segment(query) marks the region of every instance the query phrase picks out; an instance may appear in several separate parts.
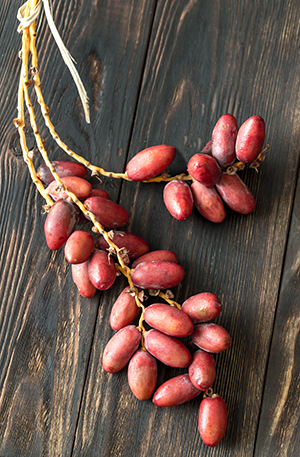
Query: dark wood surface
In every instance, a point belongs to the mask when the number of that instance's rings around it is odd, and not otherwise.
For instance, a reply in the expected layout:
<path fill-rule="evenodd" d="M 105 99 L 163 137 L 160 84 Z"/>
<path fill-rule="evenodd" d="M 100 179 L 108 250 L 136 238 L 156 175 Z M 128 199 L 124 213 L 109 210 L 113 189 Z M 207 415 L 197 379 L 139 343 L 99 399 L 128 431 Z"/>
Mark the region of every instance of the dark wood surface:
<path fill-rule="evenodd" d="M 299 212 L 300 198 L 299 175 L 299 72 L 300 68 L 299 39 L 300 6 L 297 0 L 259 1 L 96 0 L 92 2 L 53 0 L 53 14 L 58 30 L 74 58 L 90 98 L 91 124 L 87 126 L 74 84 L 62 60 L 43 16 L 39 19 L 37 41 L 42 88 L 54 123 L 63 140 L 88 160 L 108 170 L 123 171 L 128 160 L 143 147 L 165 143 L 176 146 L 176 159 L 170 168 L 172 174 L 185 171 L 188 159 L 209 141 L 214 124 L 223 113 L 232 112 L 240 124 L 255 113 L 266 120 L 266 141 L 271 147 L 258 173 L 248 168 L 239 174 L 255 195 L 256 207 L 252 215 L 242 216 L 227 210 L 226 220 L 220 224 L 209 223 L 195 210 L 186 222 L 178 222 L 169 215 L 162 201 L 163 184 L 140 184 L 105 178 L 101 186 L 131 214 L 127 229 L 145 238 L 152 249 L 173 249 L 187 273 L 184 281 L 174 291 L 179 303 L 199 292 L 209 291 L 218 295 L 223 302 L 223 311 L 216 321 L 227 329 L 233 339 L 230 349 L 216 357 L 217 376 L 214 388 L 226 401 L 229 414 L 228 428 L 222 443 L 212 449 L 203 444 L 197 429 L 199 398 L 180 406 L 164 409 L 135 399 L 128 386 L 126 369 L 114 375 L 104 372 L 101 365 L 103 349 L 113 333 L 108 323 L 111 305 L 127 282 L 120 277 L 109 291 L 99 293 L 92 299 L 84 299 L 78 294 L 62 251 L 52 252 L 46 246 L 43 229 L 42 199 L 31 180 L 22 156 L 17 132 L 12 122 L 16 115 L 21 39 L 17 32 L 17 10 L 23 2 L 2 0 L 0 7 L 0 100 L 1 194 L 0 360 L 0 457 L 54 456 L 91 457 L 218 456 L 297 457 L 300 449 L 299 380 L 300 349 L 299 344 Z M 66 157 L 50 138 L 38 114 L 39 127 L 51 159 Z M 182 371 L 159 366 L 158 384 Z M 28 144 L 33 148 L 34 142 L 28 121 Z M 41 161 L 37 152 L 33 163 L 37 166 Z"/>

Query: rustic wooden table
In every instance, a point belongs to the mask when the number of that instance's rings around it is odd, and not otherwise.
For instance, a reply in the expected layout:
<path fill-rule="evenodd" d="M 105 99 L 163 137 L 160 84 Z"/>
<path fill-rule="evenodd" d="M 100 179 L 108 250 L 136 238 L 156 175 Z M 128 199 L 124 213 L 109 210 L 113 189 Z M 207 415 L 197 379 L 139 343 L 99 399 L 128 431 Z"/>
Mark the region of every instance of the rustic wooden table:
<path fill-rule="evenodd" d="M 21 61 L 17 58 L 21 43 L 16 15 L 22 0 L 2 0 L 0 5 L 1 97 L 0 113 L 1 181 L 0 370 L 0 457 L 58 456 L 144 457 L 164 456 L 297 457 L 300 449 L 299 378 L 300 353 L 299 340 L 299 230 L 300 208 L 299 168 L 299 73 L 300 69 L 299 38 L 300 9 L 298 0 L 257 1 L 217 0 L 136 0 L 52 1 L 54 19 L 61 36 L 74 57 L 90 99 L 91 125 L 85 123 L 79 98 L 69 72 L 63 62 L 43 15 L 38 19 L 37 42 L 42 89 L 58 132 L 67 144 L 89 160 L 109 170 L 123 171 L 126 163 L 136 152 L 150 145 L 165 143 L 175 145 L 178 154 L 170 172 L 185 172 L 188 159 L 209 141 L 214 124 L 223 113 L 232 112 L 240 124 L 251 115 L 258 114 L 266 120 L 266 141 L 271 145 L 267 157 L 257 173 L 249 168 L 240 174 L 254 194 L 257 204 L 252 215 L 243 216 L 228 210 L 226 220 L 220 224 L 209 223 L 196 210 L 186 222 L 175 221 L 165 209 L 162 198 L 163 184 L 140 184 L 111 179 L 103 179 L 103 188 L 131 214 L 127 229 L 147 239 L 152 250 L 171 249 L 176 252 L 186 272 L 185 280 L 174 291 L 179 302 L 199 292 L 210 291 L 218 295 L 223 302 L 223 311 L 216 321 L 227 329 L 233 339 L 230 349 L 216 357 L 217 377 L 214 388 L 227 401 L 229 416 L 228 429 L 222 442 L 214 449 L 203 444 L 197 429 L 199 397 L 184 405 L 165 409 L 135 399 L 128 386 L 126 369 L 115 375 L 102 371 L 101 360 L 104 347 L 113 333 L 109 325 L 110 308 L 127 281 L 121 277 L 109 291 L 99 293 L 92 299 L 82 299 L 73 283 L 62 251 L 50 252 L 44 239 L 42 206 L 44 202 L 33 184 L 22 158 L 18 134 L 12 122 L 16 115 L 18 81 Z M 38 114 L 37 121 L 51 159 L 66 157 L 51 139 Z M 183 371 L 159 366 L 159 383 Z M 29 147 L 35 147 L 29 123 L 26 129 Z M 36 150 L 34 162 L 36 166 L 41 162 Z"/>

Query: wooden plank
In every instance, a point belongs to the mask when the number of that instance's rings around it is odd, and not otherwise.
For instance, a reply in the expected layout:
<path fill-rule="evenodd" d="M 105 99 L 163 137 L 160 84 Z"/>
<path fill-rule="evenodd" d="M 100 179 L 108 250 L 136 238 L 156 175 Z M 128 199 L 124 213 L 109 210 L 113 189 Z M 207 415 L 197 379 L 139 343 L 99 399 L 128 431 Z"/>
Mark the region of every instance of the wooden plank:
<path fill-rule="evenodd" d="M 210 290 L 221 297 L 225 309 L 217 320 L 232 336 L 233 343 L 231 349 L 217 357 L 217 380 L 214 388 L 227 400 L 229 414 L 228 431 L 222 443 L 213 450 L 208 450 L 199 437 L 197 423 L 199 400 L 174 408 L 160 409 L 148 402 L 138 402 L 131 394 L 126 381 L 126 370 L 114 375 L 105 374 L 100 366 L 104 346 L 113 333 L 108 326 L 109 308 L 118 293 L 110 292 L 107 296 L 107 307 L 102 307 L 99 313 L 73 455 L 82 457 L 92 455 L 115 456 L 177 456 L 208 455 L 252 456 L 253 452 L 278 292 L 299 161 L 297 154 L 297 126 L 299 122 L 299 81 L 298 77 L 299 59 L 297 48 L 299 9 L 296 1 L 270 3 L 258 4 L 248 1 L 240 3 L 235 1 L 215 2 L 201 1 L 179 2 L 170 0 L 158 2 L 134 129 L 130 147 L 130 157 L 144 147 L 161 143 L 173 144 L 177 150 L 177 157 L 171 172 L 184 171 L 189 157 L 200 149 L 210 138 L 212 128 L 220 115 L 229 111 L 237 117 L 239 124 L 252 114 L 260 114 L 267 122 L 267 140 L 272 144 L 268 157 L 257 175 L 252 169 L 240 174 L 253 192 L 257 202 L 255 212 L 245 218 L 229 211 L 225 222 L 214 226 L 195 213 L 184 223 L 172 220 L 162 203 L 163 184 L 151 185 L 125 183 L 122 189 L 121 204 L 132 204 L 130 230 L 145 238 L 153 249 L 174 249 L 187 272 L 185 280 L 176 291 L 178 302 L 195 293 Z M 159 383 L 179 372 L 160 367 Z"/>
<path fill-rule="evenodd" d="M 1 266 L 0 289 L 0 384 L 1 388 L 0 407 L 0 455 L 11 456 L 70 455 L 97 312 L 102 297 L 98 294 L 91 300 L 81 298 L 71 280 L 70 268 L 64 259 L 63 251 L 51 253 L 46 245 L 43 231 L 42 200 L 30 180 L 28 172 L 23 162 L 17 133 L 11 121 L 16 115 L 16 99 L 20 62 L 17 57 L 20 46 L 16 16 L 20 1 L 3 1 L 0 6 L 1 32 L 0 92 L 1 96 L 0 121 L 2 135 L 0 139 L 1 161 Z M 131 0 L 123 4 L 115 0 L 95 2 L 85 7 L 81 1 L 73 0 L 69 2 L 53 2 L 54 19 L 61 34 L 76 61 L 90 97 L 91 113 L 91 126 L 85 123 L 75 87 L 43 19 L 38 28 L 38 49 L 40 53 L 40 71 L 45 98 L 51 109 L 52 118 L 63 140 L 88 159 L 110 169 L 123 168 L 141 76 L 152 17 L 152 2 L 139 2 Z M 40 129 L 52 159 L 66 158 L 50 138 L 38 117 Z M 119 192 L 120 182 L 115 181 L 106 187 L 114 200 Z M 34 142 L 28 125 L 28 148 L 33 148 Z M 34 162 L 37 167 L 40 163 L 37 150 Z"/>
<path fill-rule="evenodd" d="M 300 205 L 300 187 L 298 178 L 298 184 L 285 263 L 276 316 L 265 387 L 259 424 L 255 456 L 298 456 L 300 444 L 300 434 L 299 417 L 300 411 L 299 388 L 299 298 L 300 289 L 299 268 L 299 244 L 300 234 L 299 227 Z"/>

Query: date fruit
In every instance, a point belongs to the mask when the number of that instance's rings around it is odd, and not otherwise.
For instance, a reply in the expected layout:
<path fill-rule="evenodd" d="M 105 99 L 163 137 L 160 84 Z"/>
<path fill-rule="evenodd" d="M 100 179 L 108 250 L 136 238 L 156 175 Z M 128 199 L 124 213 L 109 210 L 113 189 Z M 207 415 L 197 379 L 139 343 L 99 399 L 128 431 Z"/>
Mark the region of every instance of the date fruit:
<path fill-rule="evenodd" d="M 204 443 L 210 447 L 214 447 L 218 445 L 224 436 L 226 431 L 227 426 L 228 416 L 226 404 L 222 397 L 217 394 L 213 394 L 212 397 L 206 397 L 201 401 L 199 410 L 198 423 L 198 427 L 200 435 Z"/>
<path fill-rule="evenodd" d="M 235 154 L 235 146 L 238 129 L 237 121 L 233 115 L 227 113 L 220 117 L 215 126 L 212 133 L 212 156 L 216 159 L 219 164 L 221 168 L 226 168 L 234 163 L 236 157 Z"/>
<path fill-rule="evenodd" d="M 128 380 L 129 386 L 131 390 L 135 397 L 142 401 L 148 400 L 152 395 L 155 389 L 157 381 L 157 364 L 156 360 L 150 353 L 143 349 L 139 349 L 133 355 L 129 362 L 128 369 Z"/>
<path fill-rule="evenodd" d="M 213 355 L 204 351 L 199 349 L 193 354 L 192 361 L 189 367 L 189 375 L 190 379 L 194 386 L 201 390 L 205 391 L 212 386 L 215 380 L 216 374 L 216 370 L 215 361 Z"/>
<path fill-rule="evenodd" d="M 183 374 L 172 378 L 163 383 L 155 392 L 152 400 L 155 405 L 162 407 L 167 407 L 176 406 L 187 402 L 195 398 L 200 394 L 200 390 L 193 385 L 189 378 L 189 374 Z"/>
<path fill-rule="evenodd" d="M 265 122 L 261 117 L 256 115 L 249 118 L 243 123 L 238 132 L 236 142 L 236 155 L 238 159 L 242 162 L 246 163 L 250 163 L 254 161 L 257 157 L 261 151 L 264 143 L 265 137 Z"/>
<path fill-rule="evenodd" d="M 194 325 L 188 315 L 179 309 L 166 304 L 157 303 L 149 306 L 145 309 L 144 316 L 145 321 L 152 327 L 168 335 L 176 337 L 185 337 L 193 333 L 194 329 Z"/>
<path fill-rule="evenodd" d="M 227 205 L 232 210 L 241 214 L 249 214 L 254 210 L 255 206 L 255 200 L 253 195 L 249 189 L 237 174 L 233 175 L 229 175 L 224 172 L 220 182 L 216 186 L 223 200 Z"/>
<path fill-rule="evenodd" d="M 135 353 L 139 346 L 141 339 L 141 334 L 134 325 L 129 325 L 116 332 L 108 342 L 104 350 L 102 361 L 103 369 L 110 373 L 115 373 L 119 371 L 125 367 L 134 353 Z"/>
<path fill-rule="evenodd" d="M 111 310 L 110 317 L 110 325 L 113 330 L 117 331 L 126 326 L 133 323 L 138 316 L 141 309 L 137 306 L 135 298 L 130 292 L 130 288 L 128 285 L 121 293 L 117 299 L 114 303 Z"/>
<path fill-rule="evenodd" d="M 74 204 L 70 202 L 63 200 L 59 200 L 54 203 L 47 215 L 44 226 L 44 231 L 48 247 L 52 250 L 57 250 L 61 248 L 65 243 L 73 231 L 79 220 L 80 214 L 78 207 Z"/>
<path fill-rule="evenodd" d="M 155 261 L 163 261 L 175 263 L 178 263 L 178 257 L 173 251 L 167 250 L 158 250 L 154 251 L 151 251 L 143 255 L 137 259 L 133 262 L 132 266 L 133 270 L 139 264 L 144 262 Z"/>
<path fill-rule="evenodd" d="M 218 353 L 227 350 L 231 343 L 231 339 L 229 334 L 226 329 L 221 326 L 217 324 L 211 323 L 203 323 L 195 326 L 195 329 L 192 335 L 192 340 L 195 345 L 201 349 L 208 352 L 214 353 Z"/>
<path fill-rule="evenodd" d="M 189 316 L 193 323 L 198 323 L 207 322 L 215 318 L 219 315 L 222 310 L 222 305 L 219 299 L 215 294 L 207 292 L 203 292 L 190 297 L 182 304 L 181 310 Z"/>
<path fill-rule="evenodd" d="M 89 268 L 89 276 L 90 280 L 95 287 L 100 290 L 106 290 L 112 286 L 115 281 L 116 277 L 116 269 L 114 261 L 108 253 L 104 251 L 94 251 L 90 259 Z"/>
<path fill-rule="evenodd" d="M 150 262 L 145 262 L 141 263 L 133 270 L 132 275 L 132 280 L 135 286 L 144 289 L 166 289 L 174 287 L 180 283 L 183 279 L 185 275 L 185 271 L 182 266 L 171 262 L 159 261 L 152 261 Z"/>
<path fill-rule="evenodd" d="M 190 364 L 191 360 L 191 355 L 189 351 L 185 345 L 179 340 L 173 337 L 167 335 L 155 329 L 150 329 L 144 336 L 144 341 L 146 349 L 157 359 L 166 365 L 171 367 L 182 368 L 186 367 Z"/>
<path fill-rule="evenodd" d="M 179 180 L 172 180 L 164 187 L 163 198 L 165 205 L 170 214 L 176 219 L 180 221 L 184 221 L 191 215 L 193 208 L 193 198 L 192 193 L 189 185 L 185 181 Z"/>
<path fill-rule="evenodd" d="M 207 154 L 201 153 L 197 153 L 191 157 L 188 163 L 187 169 L 189 174 L 197 181 L 201 183 L 207 187 L 213 187 L 221 178 L 222 172 L 216 160 L 211 156 Z"/>
<path fill-rule="evenodd" d="M 77 287 L 80 295 L 86 298 L 91 298 L 95 295 L 97 290 L 95 286 L 90 281 L 88 273 L 88 268 L 89 262 L 88 260 L 80 264 L 71 264 L 72 277 L 73 281 Z"/>
<path fill-rule="evenodd" d="M 89 182 L 82 178 L 74 176 L 68 176 L 60 179 L 68 189 L 68 190 L 76 195 L 79 200 L 83 200 L 87 198 L 90 194 L 92 190 L 92 186 Z M 68 197 L 68 194 L 63 190 L 59 186 L 56 181 L 52 181 L 48 187 L 47 187 L 46 191 L 55 201 L 59 199 L 66 198 Z"/>
<path fill-rule="evenodd" d="M 52 161 L 51 163 L 55 169 L 56 172 L 59 176 L 61 178 L 69 176 L 75 176 L 83 178 L 86 176 L 87 172 L 85 166 L 79 163 L 70 161 Z M 50 170 L 47 165 L 44 163 L 38 167 L 37 174 L 38 178 L 42 181 L 44 185 L 48 186 L 51 182 L 55 180 Z"/>
<path fill-rule="evenodd" d="M 109 199 L 109 195 L 105 190 L 99 189 L 92 189 L 92 190 L 89 196 L 92 197 L 97 196 L 107 199 Z"/>
<path fill-rule="evenodd" d="M 119 248 L 125 248 L 127 251 L 130 260 L 134 260 L 139 257 L 145 254 L 149 251 L 149 245 L 145 240 L 138 236 L 134 234 L 129 232 L 119 231 L 115 231 L 112 240 L 115 245 Z M 104 237 L 100 237 L 97 241 L 97 246 L 104 250 L 109 250 L 109 245 Z"/>
<path fill-rule="evenodd" d="M 217 192 L 215 188 L 209 188 L 200 183 L 201 182 L 194 181 L 191 186 L 192 191 L 195 205 L 200 214 L 211 222 L 218 223 L 222 222 L 225 219 L 226 215 L 225 209 L 222 200 Z"/>
<path fill-rule="evenodd" d="M 91 212 L 95 215 L 96 219 L 100 224 L 106 228 L 110 229 L 119 228 L 124 226 L 128 223 L 129 219 L 129 215 L 127 211 L 119 205 L 111 200 L 102 197 L 96 196 L 87 198 L 84 202 L 85 209 Z"/>
<path fill-rule="evenodd" d="M 176 152 L 174 147 L 169 145 L 159 145 L 150 147 L 143 150 L 136 154 L 128 163 L 126 169 L 126 173 L 129 179 L 133 181 L 142 181 L 150 179 L 158 175 L 164 171 L 173 161 L 175 157 Z"/>
<path fill-rule="evenodd" d="M 91 234 L 84 230 L 77 230 L 72 233 L 68 239 L 65 245 L 64 251 L 66 259 L 69 263 L 74 264 L 79 264 L 84 262 L 88 260 L 93 251 L 94 245 L 94 240 Z"/>

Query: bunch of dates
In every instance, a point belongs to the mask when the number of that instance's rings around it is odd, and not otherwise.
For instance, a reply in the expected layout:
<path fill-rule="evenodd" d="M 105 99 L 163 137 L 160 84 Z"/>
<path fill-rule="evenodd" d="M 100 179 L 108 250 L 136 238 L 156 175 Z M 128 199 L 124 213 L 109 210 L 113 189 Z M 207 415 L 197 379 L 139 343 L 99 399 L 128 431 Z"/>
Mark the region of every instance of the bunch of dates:
<path fill-rule="evenodd" d="M 220 395 L 212 393 L 212 388 L 216 375 L 216 368 L 213 354 L 223 352 L 231 345 L 231 338 L 227 331 L 221 326 L 210 321 L 219 315 L 222 309 L 222 304 L 216 295 L 208 292 L 200 293 L 189 298 L 179 307 L 163 303 L 153 303 L 146 307 L 143 313 L 143 320 L 146 326 L 133 325 L 134 321 L 140 312 L 130 287 L 124 289 L 112 307 L 110 318 L 111 327 L 116 332 L 108 342 L 104 350 L 102 363 L 104 370 L 110 373 L 115 373 L 121 370 L 128 364 L 128 383 L 133 394 L 140 400 L 147 400 L 151 398 L 154 404 L 160 407 L 168 407 L 180 405 L 191 400 L 204 393 L 200 405 L 198 419 L 198 426 L 201 437 L 205 444 L 212 447 L 216 446 L 222 439 L 225 433 L 227 425 L 227 410 L 225 402 Z M 166 381 L 157 388 L 157 374 L 158 366 L 157 361 L 167 366 L 181 369 L 186 368 L 188 372 L 176 376 Z M 149 279 L 149 273 L 154 266 L 152 261 L 147 261 L 143 255 L 139 264 L 143 266 L 144 274 L 139 273 L 138 285 L 143 288 L 146 281 L 149 286 L 164 285 L 158 282 L 157 276 L 155 285 Z M 173 271 L 169 270 L 170 263 L 162 261 L 160 271 L 175 278 Z M 190 336 L 193 345 L 196 349 L 193 355 L 181 339 Z"/>
<path fill-rule="evenodd" d="M 106 290 L 111 287 L 122 270 L 119 266 L 120 255 L 130 277 L 129 287 L 125 288 L 112 307 L 110 319 L 110 324 L 115 333 L 106 346 L 103 356 L 103 369 L 112 374 L 121 370 L 128 364 L 128 382 L 133 393 L 139 400 L 146 400 L 153 396 L 153 402 L 159 406 L 174 406 L 189 401 L 204 392 L 199 411 L 199 432 L 204 442 L 210 446 L 216 446 L 223 438 L 227 425 L 227 411 L 225 403 L 221 396 L 211 393 L 216 373 L 213 353 L 219 353 L 227 349 L 231 343 L 230 336 L 224 328 L 210 321 L 218 316 L 222 308 L 220 301 L 214 294 L 207 292 L 190 297 L 181 306 L 169 298 L 172 294 L 170 290 L 184 280 L 185 272 L 174 252 L 167 250 L 150 251 L 148 243 L 140 237 L 123 229 L 129 221 L 129 214 L 125 209 L 110 199 L 106 191 L 93 188 L 87 177 L 87 169 L 80 163 L 69 161 L 53 161 L 53 165 L 65 188 L 58 184 L 45 163 L 39 167 L 37 175 L 54 201 L 46 217 L 44 228 L 47 245 L 52 251 L 64 247 L 65 258 L 71 265 L 73 280 L 82 296 L 92 298 L 98 290 Z M 235 118 L 230 114 L 224 114 L 213 129 L 212 139 L 202 152 L 191 157 L 187 167 L 189 175 L 183 174 L 188 180 L 172 178 L 164 188 L 164 201 L 169 212 L 178 220 L 185 220 L 191 213 L 194 204 L 201 214 L 212 222 L 221 222 L 225 216 L 223 201 L 233 210 L 246 215 L 254 209 L 255 201 L 250 191 L 236 174 L 228 174 L 228 168 L 238 159 L 242 164 L 255 162 L 264 143 L 265 131 L 264 121 L 258 116 L 251 117 L 238 129 Z M 148 181 L 165 172 L 175 157 L 175 147 L 167 145 L 158 145 L 140 151 L 127 164 L 125 178 L 132 181 Z M 165 365 L 177 368 L 187 368 L 188 372 L 168 380 L 157 389 L 157 360 Z M 168 303 L 154 303 L 144 307 L 145 290 L 152 296 L 158 296 Z M 90 230 L 80 227 L 90 223 L 91 214 L 103 228 L 102 236 L 93 223 Z M 196 350 L 193 355 L 180 338 L 190 337 Z M 75 195 L 80 205 L 70 198 L 68 191 Z"/>
<path fill-rule="evenodd" d="M 163 196 L 166 207 L 172 216 L 178 220 L 186 220 L 191 214 L 194 205 L 203 217 L 214 223 L 219 223 L 223 221 L 226 215 L 224 203 L 232 210 L 241 214 L 250 214 L 256 206 L 254 196 L 242 180 L 236 173 L 237 169 L 233 166 L 238 159 L 240 169 L 246 164 L 259 165 L 256 161 L 262 150 L 265 138 L 265 122 L 260 116 L 253 116 L 249 118 L 238 128 L 237 122 L 234 116 L 230 114 L 224 114 L 217 122 L 212 133 L 212 138 L 202 151 L 192 156 L 188 163 L 187 170 L 193 181 L 191 185 L 180 179 L 171 181 L 165 186 Z"/>

